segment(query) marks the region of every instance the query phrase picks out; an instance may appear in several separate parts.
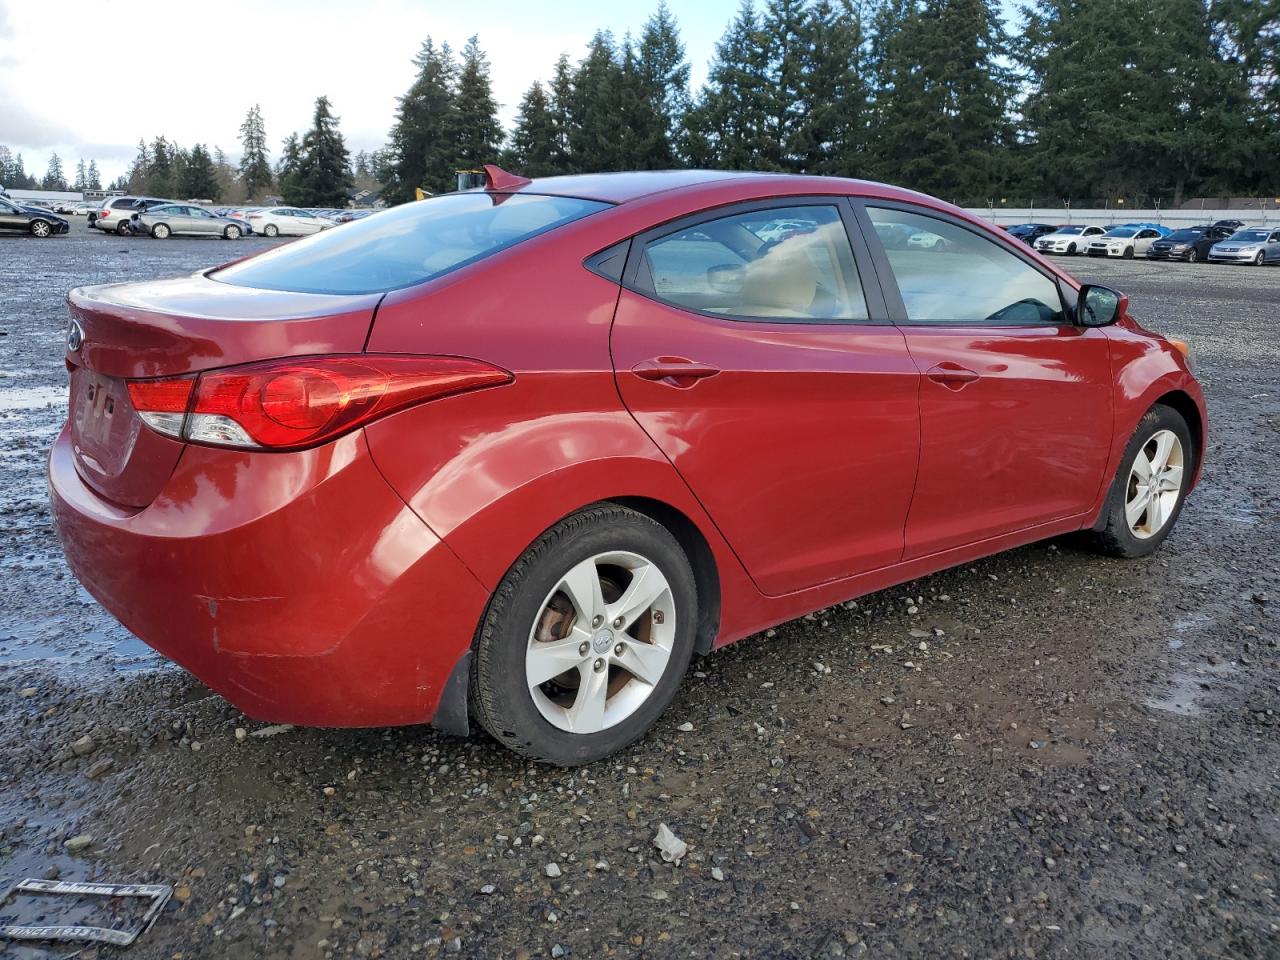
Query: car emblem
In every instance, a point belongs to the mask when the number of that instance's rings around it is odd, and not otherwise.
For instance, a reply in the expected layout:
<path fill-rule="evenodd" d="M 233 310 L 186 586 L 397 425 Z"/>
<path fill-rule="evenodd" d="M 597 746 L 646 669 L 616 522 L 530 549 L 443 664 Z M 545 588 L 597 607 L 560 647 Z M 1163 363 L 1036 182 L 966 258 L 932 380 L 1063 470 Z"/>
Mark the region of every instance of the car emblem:
<path fill-rule="evenodd" d="M 66 336 L 66 345 L 68 352 L 74 353 L 80 349 L 83 344 L 85 337 L 84 331 L 79 322 L 73 319 L 69 323 Z"/>

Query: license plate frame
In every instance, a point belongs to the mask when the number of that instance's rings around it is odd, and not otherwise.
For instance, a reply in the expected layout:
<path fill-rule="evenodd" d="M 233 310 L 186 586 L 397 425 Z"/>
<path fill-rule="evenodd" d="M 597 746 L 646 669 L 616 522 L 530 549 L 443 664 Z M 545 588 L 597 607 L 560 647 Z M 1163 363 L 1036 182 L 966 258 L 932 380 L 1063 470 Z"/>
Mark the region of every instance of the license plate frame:
<path fill-rule="evenodd" d="M 143 915 L 132 928 L 123 930 L 83 924 L 0 924 L 0 939 L 20 941 L 43 940 L 102 943 L 123 947 L 129 946 L 150 929 L 173 893 L 173 886 L 165 884 L 111 884 L 74 881 L 48 881 L 27 878 L 14 882 L 0 898 L 0 912 L 15 895 L 97 897 L 128 897 L 145 898 L 151 901 Z"/>

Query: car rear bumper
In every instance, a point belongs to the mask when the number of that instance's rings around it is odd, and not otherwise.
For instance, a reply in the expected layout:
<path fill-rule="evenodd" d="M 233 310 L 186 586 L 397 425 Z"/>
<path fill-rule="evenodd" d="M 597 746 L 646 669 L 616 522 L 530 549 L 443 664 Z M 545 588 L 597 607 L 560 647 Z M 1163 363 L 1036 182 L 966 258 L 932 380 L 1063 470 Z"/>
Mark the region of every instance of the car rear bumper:
<path fill-rule="evenodd" d="M 251 454 L 189 446 L 160 495 L 143 510 L 123 509 L 104 500 L 83 483 L 75 467 L 70 432 L 65 428 L 50 453 L 48 483 L 56 528 L 72 572 L 105 607 L 144 642 L 194 674 L 250 716 L 264 721 L 340 727 L 397 725 L 432 721 L 454 666 L 466 654 L 488 598 L 486 591 L 455 555 L 388 486 L 370 459 L 363 433 L 351 434 L 323 448 L 295 453 Z"/>

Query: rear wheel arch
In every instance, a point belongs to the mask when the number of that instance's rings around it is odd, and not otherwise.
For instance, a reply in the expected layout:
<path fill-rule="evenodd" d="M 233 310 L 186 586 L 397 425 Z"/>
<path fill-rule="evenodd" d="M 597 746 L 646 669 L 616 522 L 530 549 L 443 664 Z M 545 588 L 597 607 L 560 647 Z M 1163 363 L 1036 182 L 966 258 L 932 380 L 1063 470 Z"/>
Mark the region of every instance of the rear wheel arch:
<path fill-rule="evenodd" d="M 695 653 L 702 655 L 710 653 L 719 634 L 721 607 L 721 589 L 719 572 L 711 546 L 697 524 L 680 510 L 662 501 L 646 497 L 615 497 L 607 501 L 643 514 L 658 522 L 672 534 L 686 554 L 694 573 L 698 599 L 698 621 L 694 647 Z"/>

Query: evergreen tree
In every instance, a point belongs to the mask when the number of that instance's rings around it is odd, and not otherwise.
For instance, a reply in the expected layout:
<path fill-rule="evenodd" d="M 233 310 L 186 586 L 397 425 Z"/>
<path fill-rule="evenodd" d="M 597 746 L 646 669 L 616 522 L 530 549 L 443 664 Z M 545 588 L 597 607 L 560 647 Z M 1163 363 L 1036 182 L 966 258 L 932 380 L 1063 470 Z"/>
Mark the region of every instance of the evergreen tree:
<path fill-rule="evenodd" d="M 68 188 L 61 159 L 56 152 L 51 153 L 47 171 L 41 183 L 41 189 L 55 191 L 66 191 Z"/>
<path fill-rule="evenodd" d="M 27 189 L 35 189 L 37 186 L 37 182 L 34 176 L 26 172 L 23 157 L 21 153 L 17 153 L 14 158 L 12 182 L 7 182 L 7 185 Z"/>
<path fill-rule="evenodd" d="M 769 101 L 768 55 L 760 21 L 750 0 L 742 0 L 739 12 L 717 45 L 707 81 L 685 122 L 685 154 L 693 165 L 721 169 L 753 169 L 759 167 L 764 153 Z"/>
<path fill-rule="evenodd" d="M 150 144 L 150 162 L 146 169 L 143 192 L 153 197 L 162 198 L 170 196 L 173 192 L 173 149 L 163 136 L 159 136 Z"/>
<path fill-rule="evenodd" d="M 251 198 L 257 198 L 271 190 L 273 179 L 268 154 L 266 133 L 259 106 L 255 104 L 249 111 L 240 127 L 240 139 L 242 147 L 242 154 L 239 166 L 240 175 L 246 194 Z"/>
<path fill-rule="evenodd" d="M 525 94 L 519 107 L 510 141 L 510 146 L 503 160 L 514 170 L 529 178 L 551 176 L 561 172 L 557 166 L 556 130 L 549 101 L 541 83 L 535 82 Z"/>
<path fill-rule="evenodd" d="M 558 173 L 572 173 L 578 169 L 570 150 L 570 131 L 572 127 L 573 71 L 567 55 L 561 54 L 557 61 L 549 87 L 548 108 L 551 123 L 553 147 L 552 163 Z"/>
<path fill-rule="evenodd" d="M 179 196 L 199 200 L 213 200 L 219 198 L 220 190 L 215 163 L 203 144 L 195 144 L 192 148 L 186 162 L 178 189 Z"/>
<path fill-rule="evenodd" d="M 457 157 L 457 63 L 447 43 L 437 48 L 429 36 L 414 60 L 418 73 L 411 87 L 400 99 L 396 122 L 390 135 L 390 179 L 385 183 L 383 193 L 390 204 L 414 199 L 416 187 L 435 193 L 451 190 L 457 185 L 453 163 Z"/>
<path fill-rule="evenodd" d="M 77 163 L 75 179 L 71 188 L 76 191 L 85 191 L 87 184 L 87 177 L 85 165 L 83 158 L 80 158 Z"/>
<path fill-rule="evenodd" d="M 132 193 L 143 193 L 147 175 L 151 164 L 151 156 L 150 149 L 144 139 L 139 139 L 137 152 L 126 177 L 127 185 L 124 189 Z"/>
<path fill-rule="evenodd" d="M 804 113 L 793 131 L 791 149 L 800 170 L 823 175 L 861 176 L 865 170 L 866 159 L 864 155 L 868 109 L 869 85 L 864 75 L 863 28 L 860 11 L 853 7 L 851 0 L 817 0 L 812 7 L 802 36 L 800 97 Z"/>
<path fill-rule="evenodd" d="M 290 184 L 292 195 L 285 194 L 286 203 L 307 207 L 340 207 L 346 205 L 348 199 L 346 191 L 353 186 L 348 153 L 344 140 L 338 128 L 338 118 L 332 115 L 328 98 L 322 95 L 316 101 L 312 127 L 303 138 L 299 164 Z"/>
<path fill-rule="evenodd" d="M 587 55 L 575 71 L 569 102 L 569 149 L 575 168 L 588 171 L 609 171 L 625 169 L 633 151 L 634 133 L 627 120 L 627 79 L 611 34 L 606 31 L 597 31 L 590 42 Z"/>
<path fill-rule="evenodd" d="M 986 196 L 1008 174 L 1005 165 L 1012 138 L 1007 115 L 1012 90 L 1008 71 L 1000 64 L 1007 44 L 995 0 L 890 0 L 877 12 L 873 62 L 877 85 L 872 138 L 872 166 L 879 177 L 949 199 L 975 200 Z"/>
<path fill-rule="evenodd" d="M 759 166 L 765 169 L 793 172 L 800 169 L 801 161 L 797 152 L 801 142 L 806 111 L 803 101 L 803 71 L 806 65 L 805 41 L 809 32 L 809 15 L 804 0 L 768 0 L 762 24 L 767 83 L 764 89 L 764 125 Z"/>
<path fill-rule="evenodd" d="M 87 189 L 99 191 L 102 190 L 102 184 L 100 174 L 95 160 L 91 160 L 88 167 L 86 182 Z"/>
<path fill-rule="evenodd" d="M 685 114 L 689 107 L 689 67 L 677 24 L 665 1 L 661 0 L 658 8 L 645 24 L 635 50 L 634 65 L 638 90 L 635 121 L 638 137 L 636 165 L 641 168 L 658 169 L 670 168 L 677 165 L 676 148 Z"/>
<path fill-rule="evenodd" d="M 496 161 L 503 135 L 502 128 L 497 118 L 497 106 L 492 93 L 488 62 L 478 44 L 478 37 L 472 36 L 463 49 L 462 62 L 457 85 L 456 108 L 457 151 L 455 162 L 458 169 L 475 167 Z"/>
<path fill-rule="evenodd" d="M 285 198 L 287 202 L 294 203 L 289 197 L 296 197 L 298 193 L 296 182 L 301 166 L 301 146 L 297 133 L 292 133 L 282 142 L 281 157 L 276 166 L 276 180 L 281 196 Z"/>

